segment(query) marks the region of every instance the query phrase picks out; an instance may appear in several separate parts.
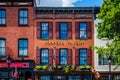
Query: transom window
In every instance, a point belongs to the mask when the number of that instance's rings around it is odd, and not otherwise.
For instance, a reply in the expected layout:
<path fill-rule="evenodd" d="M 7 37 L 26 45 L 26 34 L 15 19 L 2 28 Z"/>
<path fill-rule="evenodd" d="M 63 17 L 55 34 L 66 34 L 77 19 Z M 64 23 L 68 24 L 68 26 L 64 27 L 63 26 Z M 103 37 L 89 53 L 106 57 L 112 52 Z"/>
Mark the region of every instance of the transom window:
<path fill-rule="evenodd" d="M 28 40 L 26 39 L 19 39 L 19 56 L 21 57 L 28 56 Z"/>
<path fill-rule="evenodd" d="M 0 26 L 2 26 L 6 25 L 6 10 L 0 10 Z"/>
<path fill-rule="evenodd" d="M 5 39 L 0 39 L 0 56 L 5 56 L 6 54 L 6 43 L 5 45 L 6 41 Z"/>
<path fill-rule="evenodd" d="M 27 26 L 28 24 L 28 10 L 26 9 L 20 9 L 19 12 L 19 25 L 22 26 Z"/>
<path fill-rule="evenodd" d="M 80 37 L 79 35 L 80 39 L 86 39 L 87 37 L 87 23 L 80 23 L 79 25 Z"/>
<path fill-rule="evenodd" d="M 41 59 L 40 57 L 41 60 L 40 61 L 41 65 L 47 65 L 49 62 L 49 50 L 47 49 L 41 49 Z"/>
<path fill-rule="evenodd" d="M 60 49 L 60 65 L 67 65 L 68 57 L 68 53 L 67 49 Z"/>
<path fill-rule="evenodd" d="M 49 24 L 47 23 L 41 23 L 41 38 L 44 39 L 48 39 L 49 37 Z"/>
<path fill-rule="evenodd" d="M 80 49 L 79 52 L 80 50 L 79 54 L 80 56 L 79 60 L 80 58 L 80 63 L 78 64 L 83 65 L 87 65 L 87 49 Z"/>
<path fill-rule="evenodd" d="M 60 23 L 60 39 L 67 39 L 68 37 L 68 24 L 64 22 L 62 23 Z"/>

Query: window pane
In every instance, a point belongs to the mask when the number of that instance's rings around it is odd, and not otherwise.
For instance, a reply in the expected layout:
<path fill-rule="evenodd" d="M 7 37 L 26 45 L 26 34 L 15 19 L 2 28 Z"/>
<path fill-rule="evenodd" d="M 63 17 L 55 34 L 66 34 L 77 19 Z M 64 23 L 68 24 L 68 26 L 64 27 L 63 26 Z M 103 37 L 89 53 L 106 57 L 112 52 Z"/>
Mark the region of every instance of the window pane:
<path fill-rule="evenodd" d="M 87 38 L 86 31 L 80 31 L 80 38 L 83 39 Z"/>
<path fill-rule="evenodd" d="M 79 51 L 80 55 L 80 65 L 87 65 L 87 50 L 85 49 L 80 49 L 80 53 Z"/>
<path fill-rule="evenodd" d="M 23 17 L 23 10 L 20 10 L 20 14 L 19 12 L 20 17 Z"/>
<path fill-rule="evenodd" d="M 48 49 L 41 49 L 41 64 L 45 65 L 48 64 L 48 59 L 49 57 L 48 53 Z"/>
<path fill-rule="evenodd" d="M 48 30 L 48 23 L 42 23 L 42 30 Z"/>
<path fill-rule="evenodd" d="M 19 23 L 22 24 L 24 24 L 24 19 L 22 18 L 21 17 Z"/>
<path fill-rule="evenodd" d="M 2 18 L 1 20 L 1 24 L 6 24 L 5 18 Z"/>
<path fill-rule="evenodd" d="M 68 37 L 68 30 L 67 23 L 60 23 L 60 39 L 67 39 Z"/>
<path fill-rule="evenodd" d="M 26 9 L 23 14 L 25 14 L 22 16 L 27 17 L 28 17 L 28 11 Z"/>
<path fill-rule="evenodd" d="M 86 30 L 86 25 L 87 27 L 86 23 L 80 23 L 80 30 Z"/>
<path fill-rule="evenodd" d="M 0 47 L 5 47 L 5 40 L 0 40 Z"/>
<path fill-rule="evenodd" d="M 20 40 L 19 41 L 19 55 L 22 56 L 27 56 L 28 52 L 28 40 L 22 39 Z"/>
<path fill-rule="evenodd" d="M 28 19 L 26 18 L 24 18 L 23 23 L 27 25 L 28 23 Z"/>
<path fill-rule="evenodd" d="M 5 56 L 5 48 L 0 48 L 0 56 Z"/>
<path fill-rule="evenodd" d="M 61 49 L 60 52 L 60 64 L 63 65 L 67 65 L 67 55 L 68 57 L 67 50 L 65 49 Z"/>

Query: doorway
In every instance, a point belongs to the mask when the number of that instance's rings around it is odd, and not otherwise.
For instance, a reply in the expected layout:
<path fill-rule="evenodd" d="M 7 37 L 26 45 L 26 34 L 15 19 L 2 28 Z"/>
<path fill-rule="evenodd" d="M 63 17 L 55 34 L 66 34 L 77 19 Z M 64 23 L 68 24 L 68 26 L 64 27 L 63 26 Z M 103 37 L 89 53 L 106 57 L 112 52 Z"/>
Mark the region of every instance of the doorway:
<path fill-rule="evenodd" d="M 31 79 L 32 80 L 32 76 L 30 71 L 26 71 L 25 74 L 25 80 L 27 80 Z"/>

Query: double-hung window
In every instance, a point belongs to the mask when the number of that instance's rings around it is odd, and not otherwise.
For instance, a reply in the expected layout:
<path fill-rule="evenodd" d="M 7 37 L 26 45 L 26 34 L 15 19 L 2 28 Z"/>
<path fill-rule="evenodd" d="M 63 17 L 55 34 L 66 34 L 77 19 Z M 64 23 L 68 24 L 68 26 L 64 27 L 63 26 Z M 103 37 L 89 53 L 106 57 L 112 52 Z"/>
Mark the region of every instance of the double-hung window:
<path fill-rule="evenodd" d="M 3 57 L 6 55 L 6 40 L 4 39 L 0 39 L 0 56 Z"/>
<path fill-rule="evenodd" d="M 28 24 L 28 10 L 26 9 L 20 9 L 19 12 L 19 25 L 22 26 L 27 26 Z"/>
<path fill-rule="evenodd" d="M 60 25 L 60 32 L 59 30 L 60 34 L 60 39 L 68 39 L 68 24 L 64 22 L 65 23 L 61 22 Z"/>
<path fill-rule="evenodd" d="M 83 65 L 87 65 L 87 49 L 80 49 L 79 52 L 80 50 L 79 54 L 80 56 L 79 61 L 80 63 L 78 64 Z"/>
<path fill-rule="evenodd" d="M 6 24 L 6 10 L 0 10 L 0 26 L 5 26 Z"/>
<path fill-rule="evenodd" d="M 41 56 L 40 60 L 41 58 L 40 63 L 42 65 L 48 65 L 49 63 L 49 50 L 47 49 L 41 49 L 41 51 L 40 58 Z"/>
<path fill-rule="evenodd" d="M 79 32 L 80 30 L 79 34 L 81 35 L 79 35 L 80 39 L 86 39 L 87 37 L 87 24 L 85 23 L 80 23 L 79 26 Z"/>
<path fill-rule="evenodd" d="M 18 45 L 19 53 L 19 57 L 24 57 L 28 56 L 28 39 L 19 39 Z"/>
<path fill-rule="evenodd" d="M 43 23 L 45 22 L 41 23 L 41 39 L 49 39 L 49 27 L 48 23 Z"/>
<path fill-rule="evenodd" d="M 60 65 L 67 65 L 68 59 L 68 53 L 67 49 L 60 49 Z"/>

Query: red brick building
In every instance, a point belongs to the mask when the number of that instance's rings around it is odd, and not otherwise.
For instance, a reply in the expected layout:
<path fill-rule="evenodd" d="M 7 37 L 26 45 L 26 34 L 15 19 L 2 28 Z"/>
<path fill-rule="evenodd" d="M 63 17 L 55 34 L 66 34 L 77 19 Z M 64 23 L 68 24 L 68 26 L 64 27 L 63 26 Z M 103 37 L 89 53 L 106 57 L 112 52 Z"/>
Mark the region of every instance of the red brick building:
<path fill-rule="evenodd" d="M 24 79 L 22 80 L 27 80 L 27 78 L 32 78 L 33 80 L 33 75 L 34 61 L 35 57 L 34 50 L 34 42 L 33 38 L 34 38 L 33 34 L 34 20 L 34 4 L 33 0 L 0 0 L 0 78 L 4 78 L 8 76 L 9 76 L 10 79 L 14 74 L 16 66 L 17 67 L 18 73 L 20 76 L 18 77 L 24 77 Z M 10 65 L 8 66 L 9 63 L 6 62 L 8 56 L 12 57 L 11 58 L 10 61 L 11 59 Z"/>
<path fill-rule="evenodd" d="M 95 67 L 94 66 L 94 51 L 91 49 L 94 45 L 94 24 L 95 12 L 96 14 L 99 10 L 99 8 L 95 7 L 82 7 L 76 8 L 78 7 L 73 8 L 67 7 L 61 8 L 63 7 L 55 7 L 57 8 L 51 7 L 36 7 L 35 10 L 35 18 L 36 16 L 35 23 L 36 28 L 35 26 L 34 32 L 36 32 L 36 35 L 34 36 L 35 42 L 35 47 L 37 51 L 36 59 L 37 69 L 39 70 L 35 70 L 35 74 L 36 74 L 38 79 L 41 80 L 47 79 L 48 80 L 88 80 L 92 79 L 92 73 L 91 68 Z M 47 68 L 45 71 L 43 67 L 45 67 Z M 84 70 L 81 69 L 85 68 L 84 69 Z M 73 71 L 72 69 L 73 67 Z"/>

